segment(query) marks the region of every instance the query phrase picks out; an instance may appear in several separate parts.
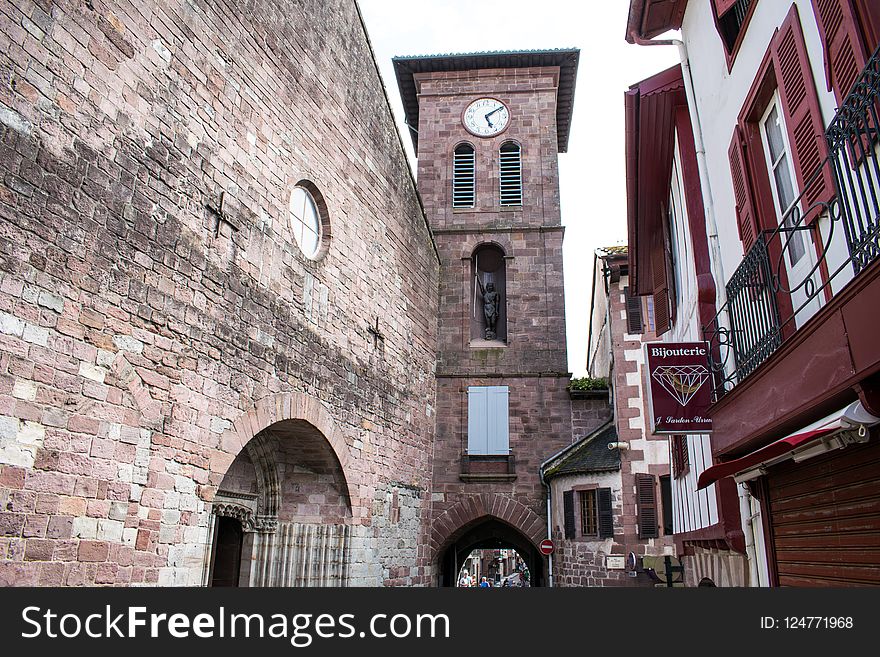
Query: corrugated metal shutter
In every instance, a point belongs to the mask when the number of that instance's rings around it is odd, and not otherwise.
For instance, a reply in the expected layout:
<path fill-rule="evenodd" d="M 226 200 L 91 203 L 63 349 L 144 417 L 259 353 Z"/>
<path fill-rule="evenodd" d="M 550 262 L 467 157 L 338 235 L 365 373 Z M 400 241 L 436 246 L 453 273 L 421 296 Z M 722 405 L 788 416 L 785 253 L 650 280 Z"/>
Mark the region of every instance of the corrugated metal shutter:
<path fill-rule="evenodd" d="M 868 444 L 852 446 L 798 464 L 790 461 L 770 469 L 768 476 L 769 504 L 779 586 L 835 586 L 880 585 L 880 442 L 875 435 Z"/>

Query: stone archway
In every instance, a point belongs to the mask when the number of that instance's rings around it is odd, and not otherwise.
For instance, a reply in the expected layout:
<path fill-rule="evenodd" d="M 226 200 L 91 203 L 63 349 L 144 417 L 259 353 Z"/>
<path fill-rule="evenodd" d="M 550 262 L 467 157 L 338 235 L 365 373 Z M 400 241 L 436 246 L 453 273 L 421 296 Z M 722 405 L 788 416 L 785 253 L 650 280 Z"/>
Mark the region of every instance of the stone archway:
<path fill-rule="evenodd" d="M 543 585 L 545 572 L 544 558 L 539 554 L 538 545 L 546 536 L 546 525 L 544 520 L 530 509 L 513 499 L 502 495 L 485 494 L 467 497 L 437 516 L 432 523 L 431 547 L 438 584 L 452 586 L 463 555 L 472 549 L 509 546 L 515 549 L 528 563 L 536 585 Z"/>
<path fill-rule="evenodd" d="M 239 586 L 344 586 L 347 582 L 350 529 L 354 504 L 347 465 L 351 458 L 345 440 L 328 413 L 318 401 L 298 393 L 285 393 L 262 399 L 253 409 L 236 420 L 231 428 L 221 436 L 221 449 L 212 454 L 210 480 L 213 505 L 209 533 L 206 584 L 215 581 L 213 570 L 221 532 L 230 526 L 228 519 L 235 519 L 243 532 Z"/>

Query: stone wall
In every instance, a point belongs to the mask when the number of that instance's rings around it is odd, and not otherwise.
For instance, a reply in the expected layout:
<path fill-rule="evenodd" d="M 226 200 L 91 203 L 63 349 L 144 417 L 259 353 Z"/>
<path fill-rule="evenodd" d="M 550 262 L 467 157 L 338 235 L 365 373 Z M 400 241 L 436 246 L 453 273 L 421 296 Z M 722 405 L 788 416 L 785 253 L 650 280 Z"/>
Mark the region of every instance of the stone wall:
<path fill-rule="evenodd" d="M 434 396 L 438 263 L 355 5 L 347 0 L 253 3 L 113 0 L 93 3 L 16 0 L 3 4 L 0 38 L 0 513 L 0 584 L 198 584 L 203 579 L 210 501 L 242 443 L 267 426 L 253 410 L 268 397 L 297 394 L 291 417 L 322 416 L 352 457 L 341 465 L 351 486 L 352 542 L 360 540 L 366 564 L 382 547 L 371 525 L 371 502 L 397 481 L 424 492 L 429 488 Z M 331 235 L 322 260 L 306 259 L 292 239 L 287 210 L 291 188 L 304 179 L 319 189 Z M 409 567 L 413 584 L 429 581 L 412 549 L 393 554 L 371 583 L 399 581 L 393 567 Z M 394 536 L 415 546 L 426 531 L 425 508 L 416 506 Z"/>

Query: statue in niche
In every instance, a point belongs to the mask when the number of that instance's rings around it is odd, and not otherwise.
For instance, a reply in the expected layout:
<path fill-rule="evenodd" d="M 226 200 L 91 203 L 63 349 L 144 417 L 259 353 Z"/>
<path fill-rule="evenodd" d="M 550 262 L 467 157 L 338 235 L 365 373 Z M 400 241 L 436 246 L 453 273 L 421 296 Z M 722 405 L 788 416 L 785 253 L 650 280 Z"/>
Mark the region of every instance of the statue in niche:
<path fill-rule="evenodd" d="M 495 284 L 490 281 L 484 286 L 478 275 L 477 279 L 483 299 L 483 311 L 485 323 L 485 340 L 496 340 L 496 333 L 497 321 L 499 316 L 501 296 L 495 289 Z"/>

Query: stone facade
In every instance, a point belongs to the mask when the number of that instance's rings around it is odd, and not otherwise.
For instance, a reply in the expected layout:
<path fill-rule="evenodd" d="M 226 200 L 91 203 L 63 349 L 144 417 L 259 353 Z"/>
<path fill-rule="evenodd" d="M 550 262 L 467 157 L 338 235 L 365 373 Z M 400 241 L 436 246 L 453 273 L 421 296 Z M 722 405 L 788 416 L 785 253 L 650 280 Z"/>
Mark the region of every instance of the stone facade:
<path fill-rule="evenodd" d="M 201 584 L 209 571 L 213 500 L 219 488 L 245 486 L 254 507 L 266 502 L 243 453 L 259 432 L 293 421 L 321 436 L 327 472 L 321 472 L 293 432 L 275 436 L 292 449 L 279 469 L 279 523 L 346 527 L 348 558 L 347 584 L 424 584 L 433 580 L 426 548 L 434 423 L 438 261 L 355 4 L 344 0 L 252 3 L 113 0 L 95 3 L 13 0 L 0 7 L 0 428 L 0 584 Z M 325 215 L 325 254 L 317 261 L 304 257 L 290 234 L 287 197 L 301 180 L 313 186 Z M 282 531 L 264 565 L 284 560 Z"/>
<path fill-rule="evenodd" d="M 618 441 L 629 444 L 620 451 L 620 468 L 612 472 L 587 472 L 559 476 L 552 478 L 553 512 L 553 536 L 558 547 L 554 563 L 554 575 L 560 586 L 653 586 L 656 582 L 641 568 L 608 569 L 607 556 L 627 557 L 631 551 L 636 557 L 674 555 L 673 536 L 664 534 L 662 499 L 658 476 L 670 474 L 667 440 L 666 436 L 654 436 L 646 426 L 647 402 L 643 393 L 644 369 L 642 342 L 656 339 L 647 307 L 643 307 L 644 333 L 629 334 L 624 289 L 628 284 L 625 247 L 613 247 L 597 255 L 593 311 L 589 369 L 591 376 L 608 378 L 612 393 L 613 417 Z M 576 535 L 573 539 L 564 537 L 562 496 L 565 491 L 578 491 L 591 488 L 611 488 L 614 537 L 601 540 Z M 639 538 L 636 479 L 638 473 L 655 475 L 655 496 L 659 529 L 657 538 Z M 578 417 L 577 401 L 573 401 L 573 416 Z"/>

